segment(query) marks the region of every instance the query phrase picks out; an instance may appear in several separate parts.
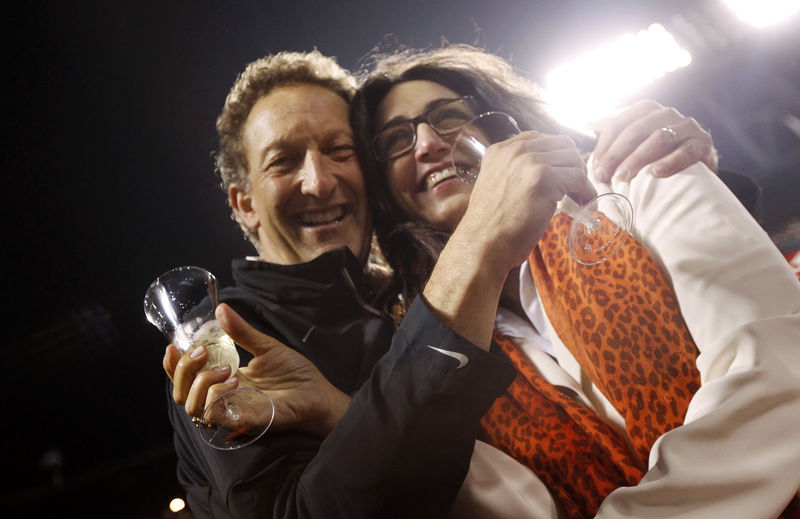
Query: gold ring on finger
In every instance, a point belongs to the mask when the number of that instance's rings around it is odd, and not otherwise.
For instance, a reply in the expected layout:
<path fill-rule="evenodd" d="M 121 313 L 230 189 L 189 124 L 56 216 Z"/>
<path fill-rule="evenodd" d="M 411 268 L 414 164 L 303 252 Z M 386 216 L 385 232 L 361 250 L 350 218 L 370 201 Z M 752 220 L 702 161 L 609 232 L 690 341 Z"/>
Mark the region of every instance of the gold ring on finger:
<path fill-rule="evenodd" d="M 198 417 L 192 417 L 192 421 L 198 429 L 201 426 L 210 427 L 211 425 L 210 423 L 203 419 Z"/>

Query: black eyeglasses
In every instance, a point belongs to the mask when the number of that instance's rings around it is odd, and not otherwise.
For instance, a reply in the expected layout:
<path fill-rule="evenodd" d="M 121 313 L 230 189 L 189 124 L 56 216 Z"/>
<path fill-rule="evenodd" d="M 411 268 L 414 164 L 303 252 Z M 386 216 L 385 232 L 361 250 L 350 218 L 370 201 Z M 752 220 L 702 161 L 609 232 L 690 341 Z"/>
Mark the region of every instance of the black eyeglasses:
<path fill-rule="evenodd" d="M 378 131 L 371 143 L 372 153 L 377 160 L 385 162 L 398 157 L 413 149 L 416 143 L 416 128 L 421 123 L 426 123 L 440 136 L 446 136 L 454 133 L 461 129 L 475 117 L 474 100 L 470 95 L 455 99 L 442 99 L 433 106 L 426 112 L 412 119 L 396 121 Z"/>

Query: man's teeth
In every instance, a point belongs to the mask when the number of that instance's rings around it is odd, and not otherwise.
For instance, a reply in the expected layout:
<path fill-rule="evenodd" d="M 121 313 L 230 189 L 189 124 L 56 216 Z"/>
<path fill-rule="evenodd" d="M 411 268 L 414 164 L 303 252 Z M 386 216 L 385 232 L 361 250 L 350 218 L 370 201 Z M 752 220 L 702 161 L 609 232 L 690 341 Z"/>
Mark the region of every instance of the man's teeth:
<path fill-rule="evenodd" d="M 304 225 L 319 225 L 333 222 L 340 219 L 346 214 L 343 206 L 339 206 L 328 210 L 308 212 L 303 213 L 301 217 L 301 223 Z"/>
<path fill-rule="evenodd" d="M 456 170 L 452 167 L 447 168 L 433 173 L 426 178 L 426 190 L 430 190 L 434 187 L 439 183 L 452 177 L 456 176 Z"/>

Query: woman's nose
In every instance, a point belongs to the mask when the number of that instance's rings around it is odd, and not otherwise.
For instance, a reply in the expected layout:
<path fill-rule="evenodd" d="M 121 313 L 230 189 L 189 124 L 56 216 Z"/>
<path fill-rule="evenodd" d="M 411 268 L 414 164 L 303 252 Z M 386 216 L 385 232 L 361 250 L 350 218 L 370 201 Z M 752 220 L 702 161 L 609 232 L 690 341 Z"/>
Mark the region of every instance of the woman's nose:
<path fill-rule="evenodd" d="M 441 158 L 442 154 L 450 151 L 450 144 L 437 133 L 431 126 L 426 123 L 420 123 L 416 129 L 416 142 L 414 152 L 415 158 L 418 160 L 426 159 L 431 160 L 437 160 Z"/>

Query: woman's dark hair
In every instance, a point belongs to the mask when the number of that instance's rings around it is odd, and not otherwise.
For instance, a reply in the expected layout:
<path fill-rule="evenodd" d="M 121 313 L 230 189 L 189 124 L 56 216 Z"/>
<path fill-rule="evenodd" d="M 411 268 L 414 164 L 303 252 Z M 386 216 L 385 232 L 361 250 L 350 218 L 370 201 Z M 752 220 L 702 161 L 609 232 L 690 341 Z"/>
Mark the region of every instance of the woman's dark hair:
<path fill-rule="evenodd" d="M 356 137 L 358 152 L 363 164 L 368 196 L 375 209 L 375 230 L 381 248 L 394 273 L 391 289 L 400 294 L 404 303 L 408 305 L 423 288 L 449 235 L 423 223 L 411 220 L 391 198 L 384 165 L 371 155 L 369 143 L 376 130 L 378 105 L 395 85 L 411 80 L 428 80 L 442 85 L 462 96 L 472 96 L 476 102 L 478 113 L 493 110 L 507 113 L 516 119 L 522 130 L 536 129 L 545 132 L 571 135 L 581 149 L 589 151 L 593 139 L 558 124 L 547 112 L 538 87 L 518 74 L 508 62 L 495 55 L 468 45 L 449 45 L 435 50 L 406 49 L 386 54 L 373 54 L 368 57 L 369 64 L 357 72 L 362 83 L 351 105 L 351 121 Z"/>

